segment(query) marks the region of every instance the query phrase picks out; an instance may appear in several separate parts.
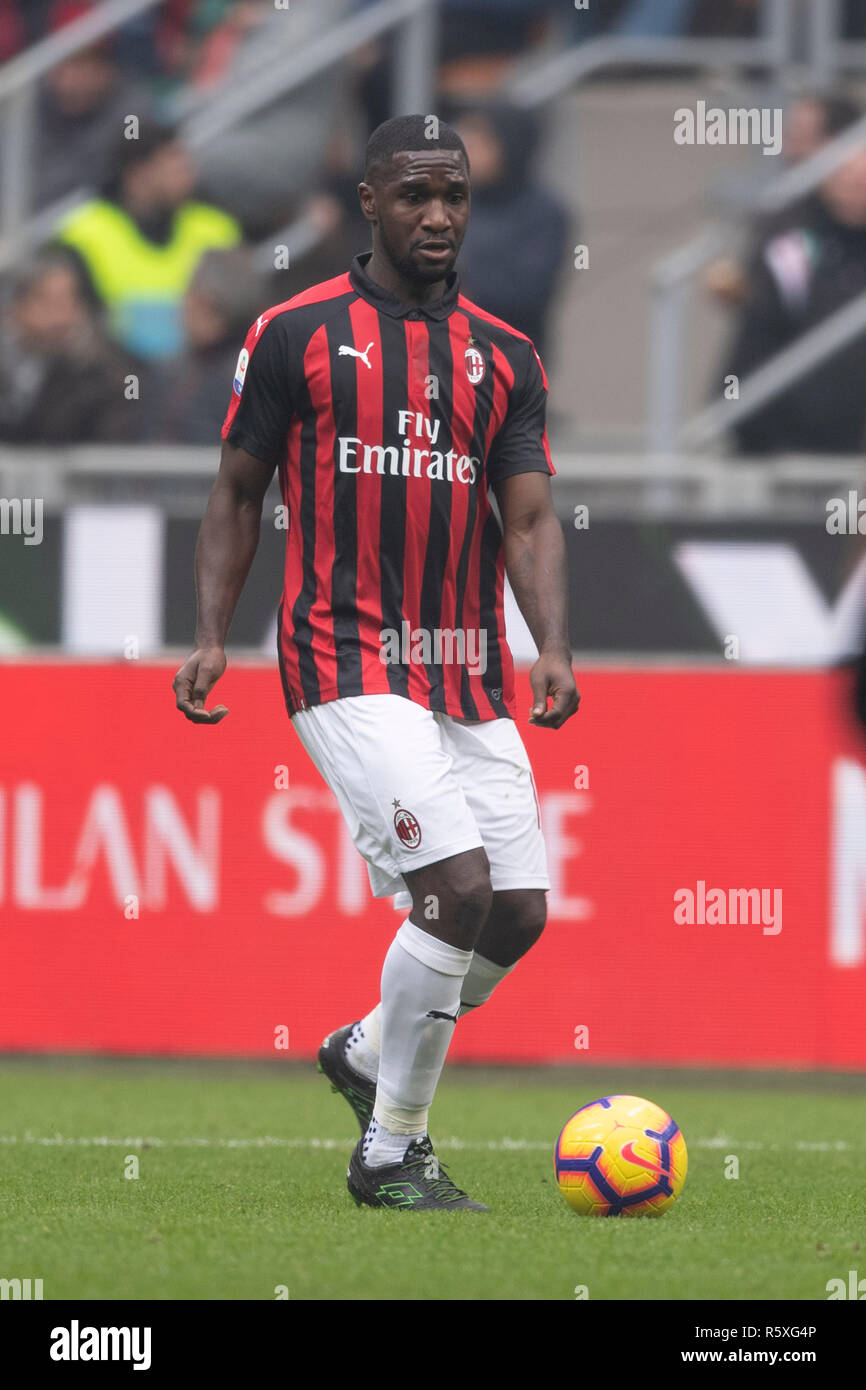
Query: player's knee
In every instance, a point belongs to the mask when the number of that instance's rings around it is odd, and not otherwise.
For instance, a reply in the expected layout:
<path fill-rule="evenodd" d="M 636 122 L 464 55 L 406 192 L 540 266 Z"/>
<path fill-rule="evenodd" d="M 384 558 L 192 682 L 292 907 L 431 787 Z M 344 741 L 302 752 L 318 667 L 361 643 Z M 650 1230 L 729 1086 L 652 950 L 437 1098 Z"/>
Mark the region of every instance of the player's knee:
<path fill-rule="evenodd" d="M 488 872 L 480 870 L 470 874 L 464 874 L 447 880 L 440 885 L 440 909 L 449 920 L 453 928 L 466 937 L 465 949 L 471 949 L 489 914 L 492 903 L 492 889 Z"/>
<path fill-rule="evenodd" d="M 532 893 L 532 901 L 528 903 L 521 918 L 521 922 L 523 933 L 527 941 L 527 948 L 537 942 L 544 930 L 547 922 L 547 901 L 545 892 Z"/>
<path fill-rule="evenodd" d="M 461 914 L 467 925 L 473 925 L 480 931 L 490 912 L 493 899 L 493 894 L 489 871 L 481 870 L 460 889 L 459 898 Z"/>
<path fill-rule="evenodd" d="M 526 890 L 525 892 L 515 893 L 509 906 L 510 928 L 515 940 L 515 945 L 521 947 L 521 955 L 529 950 L 539 939 L 546 925 L 547 919 L 547 904 L 546 893 L 541 890 Z"/>
<path fill-rule="evenodd" d="M 432 871 L 423 871 L 423 881 L 412 884 L 415 907 L 419 906 L 419 893 L 423 895 L 424 915 L 427 920 L 436 920 L 447 929 L 448 938 L 462 949 L 472 949 L 491 909 L 493 898 L 488 859 L 484 851 L 459 856 L 431 867 Z"/>

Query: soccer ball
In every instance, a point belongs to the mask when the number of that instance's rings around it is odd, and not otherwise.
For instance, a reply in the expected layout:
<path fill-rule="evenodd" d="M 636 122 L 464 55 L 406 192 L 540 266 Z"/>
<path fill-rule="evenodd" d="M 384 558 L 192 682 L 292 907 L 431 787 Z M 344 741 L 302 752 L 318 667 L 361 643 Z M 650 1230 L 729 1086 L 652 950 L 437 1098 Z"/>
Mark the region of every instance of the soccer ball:
<path fill-rule="evenodd" d="M 557 1185 L 567 1204 L 577 1213 L 602 1216 L 633 1215 L 658 1216 L 674 1202 L 682 1189 L 687 1171 L 686 1143 L 676 1123 L 663 1109 L 648 1100 L 628 1095 L 615 1095 L 593 1101 L 579 1109 L 566 1123 L 555 1145 L 554 1162 Z"/>

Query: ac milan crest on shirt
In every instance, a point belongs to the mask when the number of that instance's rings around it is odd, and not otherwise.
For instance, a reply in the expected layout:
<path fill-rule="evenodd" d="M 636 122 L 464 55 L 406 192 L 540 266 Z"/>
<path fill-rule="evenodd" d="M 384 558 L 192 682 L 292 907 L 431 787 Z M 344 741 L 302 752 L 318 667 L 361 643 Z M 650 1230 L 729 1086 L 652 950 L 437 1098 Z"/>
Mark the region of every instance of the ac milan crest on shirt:
<path fill-rule="evenodd" d="M 469 721 L 515 717 L 513 663 L 504 632 L 504 538 L 491 504 L 491 492 L 517 472 L 553 474 L 544 422 L 548 383 L 528 338 L 463 297 L 453 273 L 440 296 L 420 306 L 398 300 L 365 274 L 371 252 L 361 255 L 349 271 L 266 310 L 247 332 L 222 437 L 278 471 L 284 502 L 295 523 L 287 534 L 285 579 L 280 625 L 280 667 L 288 712 L 360 694 L 390 693 Z M 483 660 L 448 660 L 447 649 L 424 651 L 423 636 L 439 634 L 486 634 Z M 422 633 L 420 654 L 382 662 L 382 633 L 400 635 Z M 407 814 L 402 842 L 413 847 L 418 828 Z"/>
<path fill-rule="evenodd" d="M 466 366 L 467 376 L 471 384 L 476 386 L 480 384 L 484 378 L 485 372 L 485 361 L 480 351 L 475 344 L 474 339 L 470 338 L 464 355 Z"/>
<path fill-rule="evenodd" d="M 395 812 L 394 819 L 394 825 L 396 833 L 402 844 L 408 849 L 415 849 L 419 847 L 421 842 L 421 830 L 418 822 L 414 815 L 405 808 L 400 807 L 399 801 L 395 800 L 393 804 L 398 808 Z"/>

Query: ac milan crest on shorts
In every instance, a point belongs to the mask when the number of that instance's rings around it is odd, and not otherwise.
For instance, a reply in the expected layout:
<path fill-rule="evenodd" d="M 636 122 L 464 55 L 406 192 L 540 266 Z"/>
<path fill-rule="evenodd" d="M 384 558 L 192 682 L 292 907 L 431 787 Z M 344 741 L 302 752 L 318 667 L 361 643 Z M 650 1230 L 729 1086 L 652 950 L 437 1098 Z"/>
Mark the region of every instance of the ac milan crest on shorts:
<path fill-rule="evenodd" d="M 399 806 L 394 815 L 394 824 L 397 835 L 403 845 L 409 849 L 417 849 L 421 843 L 421 830 L 417 820 L 411 812 Z"/>
<path fill-rule="evenodd" d="M 513 720 L 462 721 L 389 693 L 340 698 L 296 713 L 291 722 L 308 754 L 335 795 L 355 845 L 366 860 L 374 897 L 397 895 L 395 905 L 402 909 L 412 905 L 402 874 L 481 846 L 490 858 L 492 889 L 550 888 L 536 794 L 529 759 Z"/>

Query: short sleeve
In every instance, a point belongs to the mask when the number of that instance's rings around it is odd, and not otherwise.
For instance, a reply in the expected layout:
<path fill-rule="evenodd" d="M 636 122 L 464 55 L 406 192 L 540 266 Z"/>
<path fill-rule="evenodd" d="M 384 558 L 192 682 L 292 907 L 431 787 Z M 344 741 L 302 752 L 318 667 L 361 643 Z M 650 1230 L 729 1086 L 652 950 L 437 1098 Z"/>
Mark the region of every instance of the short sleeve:
<path fill-rule="evenodd" d="M 285 458 L 288 431 L 293 414 L 287 329 L 284 314 L 268 322 L 266 312 L 250 329 L 236 364 L 230 402 L 222 430 L 222 438 L 269 465 L 276 466 Z"/>
<path fill-rule="evenodd" d="M 521 374 L 515 377 L 505 418 L 493 441 L 487 461 L 488 486 L 492 486 L 507 477 L 525 472 L 536 471 L 554 475 L 556 471 L 551 460 L 546 427 L 547 381 L 541 361 L 532 344 L 527 341 L 525 365 Z"/>

